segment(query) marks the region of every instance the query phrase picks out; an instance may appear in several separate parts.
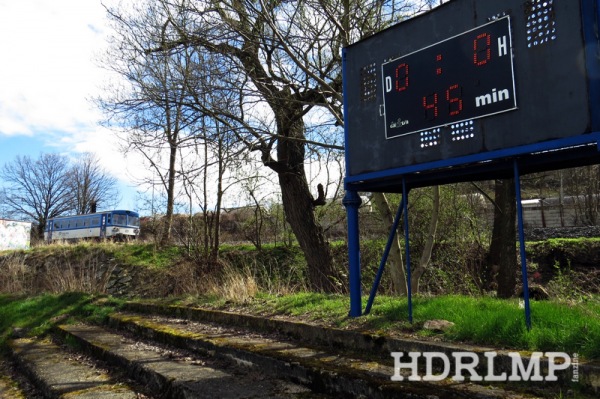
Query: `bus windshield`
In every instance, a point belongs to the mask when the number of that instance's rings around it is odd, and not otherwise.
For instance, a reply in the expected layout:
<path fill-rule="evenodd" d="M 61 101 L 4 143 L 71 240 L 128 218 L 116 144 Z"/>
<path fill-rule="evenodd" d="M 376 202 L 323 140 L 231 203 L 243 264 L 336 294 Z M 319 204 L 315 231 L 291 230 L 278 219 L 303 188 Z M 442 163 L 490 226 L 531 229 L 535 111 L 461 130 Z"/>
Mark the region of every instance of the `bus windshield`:
<path fill-rule="evenodd" d="M 121 213 L 112 213 L 112 224 L 115 225 L 128 226 L 132 226 L 139 227 L 139 217 L 136 213 L 128 212 L 127 214 Z"/>
<path fill-rule="evenodd" d="M 128 220 L 128 225 L 133 226 L 139 227 L 139 216 L 129 215 Z"/>

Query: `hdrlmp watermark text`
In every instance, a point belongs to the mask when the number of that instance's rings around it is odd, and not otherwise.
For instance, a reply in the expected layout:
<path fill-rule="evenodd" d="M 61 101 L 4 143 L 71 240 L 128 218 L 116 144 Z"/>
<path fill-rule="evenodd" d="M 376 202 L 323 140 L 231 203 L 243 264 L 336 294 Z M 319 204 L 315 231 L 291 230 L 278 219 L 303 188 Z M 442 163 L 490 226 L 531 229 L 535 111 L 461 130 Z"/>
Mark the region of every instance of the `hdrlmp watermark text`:
<path fill-rule="evenodd" d="M 508 355 L 511 359 L 507 371 L 496 373 L 495 360 L 498 356 L 497 351 L 483 352 L 486 365 L 483 375 L 477 370 L 480 363 L 480 356 L 474 352 L 452 352 L 453 363 L 447 354 L 442 352 L 407 352 L 409 360 L 403 360 L 405 352 L 392 352 L 391 355 L 394 359 L 394 373 L 390 380 L 395 381 L 439 381 L 449 378 L 455 381 L 463 381 L 467 379 L 471 381 L 558 381 L 556 372 L 567 369 L 572 365 L 571 356 L 563 352 L 534 352 L 525 359 L 517 352 L 509 352 Z M 419 362 L 420 358 L 424 359 L 424 369 L 419 370 Z M 401 374 L 402 369 L 410 371 L 410 375 L 406 377 Z M 547 358 L 547 367 L 543 367 L 542 358 Z M 577 355 L 573 356 L 577 361 Z M 433 371 L 438 371 L 437 375 Z"/>

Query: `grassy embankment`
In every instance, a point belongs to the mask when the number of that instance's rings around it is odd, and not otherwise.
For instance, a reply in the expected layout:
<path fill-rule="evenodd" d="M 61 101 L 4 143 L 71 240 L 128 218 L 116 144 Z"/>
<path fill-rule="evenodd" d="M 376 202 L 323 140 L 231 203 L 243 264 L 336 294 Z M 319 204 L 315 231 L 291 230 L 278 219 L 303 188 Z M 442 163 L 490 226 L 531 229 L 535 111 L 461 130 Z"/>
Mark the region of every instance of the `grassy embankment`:
<path fill-rule="evenodd" d="M 559 274 L 555 284 L 577 294 L 569 298 L 559 295 L 560 300 L 532 302 L 532 331 L 525 328 L 524 315 L 518 300 L 501 300 L 485 296 L 446 295 L 413 298 L 414 324 L 407 323 L 407 300 L 378 295 L 370 315 L 356 319 L 348 319 L 349 300 L 346 295 L 327 295 L 303 292 L 302 280 L 303 271 L 299 251 L 282 247 L 260 252 L 234 247 L 223 250 L 224 269 L 228 270 L 210 291 L 206 285 L 195 285 L 200 291 L 187 293 L 175 297 L 156 291 L 160 301 L 171 303 L 182 303 L 228 309 L 233 307 L 246 312 L 269 315 L 281 314 L 339 327 L 366 329 L 385 334 L 406 333 L 424 336 L 433 334 L 421 328 L 426 320 L 443 319 L 454 322 L 455 326 L 438 337 L 443 339 L 468 342 L 500 348 L 528 350 L 576 352 L 583 357 L 600 361 L 600 296 L 578 293 L 574 280 L 563 274 Z M 15 327 L 27 329 L 30 334 L 45 334 L 53 324 L 74 319 L 85 319 L 98 322 L 108 313 L 118 308 L 121 300 L 92 294 L 66 293 L 40 294 L 32 290 L 26 264 L 37 257 L 43 261 L 46 269 L 57 263 L 52 273 L 44 273 L 50 277 L 58 275 L 58 271 L 65 268 L 65 253 L 72 251 L 81 262 L 92 266 L 99 247 L 120 263 L 153 270 L 161 277 L 159 287 L 179 276 L 182 283 L 197 278 L 195 274 L 181 274 L 186 267 L 196 274 L 193 264 L 182 261 L 185 250 L 180 247 L 158 250 L 150 244 L 117 245 L 108 243 L 101 247 L 85 243 L 74 246 L 36 248 L 23 256 L 8 257 L 0 266 L 13 272 L 0 276 L 4 289 L 0 291 L 0 347 Z M 569 258 L 574 248 L 584 246 L 586 254 L 598 248 L 599 240 L 562 240 L 545 244 L 551 248 L 544 250 L 555 259 Z M 17 289 L 10 295 L 4 291 L 7 287 L 24 288 L 28 295 L 20 295 Z M 51 258 L 53 251 L 60 255 L 52 263 Z M 84 279 L 82 287 L 92 286 Z"/>
<path fill-rule="evenodd" d="M 281 314 L 344 328 L 354 328 L 371 330 L 383 334 L 407 333 L 421 335 L 431 335 L 432 333 L 421 329 L 425 320 L 444 319 L 454 322 L 455 326 L 439 337 L 443 339 L 468 342 L 500 348 L 537 351 L 562 351 L 579 354 L 582 358 L 600 360 L 600 298 L 593 298 L 586 302 L 571 304 L 548 301 L 532 303 L 532 330 L 526 331 L 523 314 L 517 300 L 502 300 L 485 297 L 447 296 L 414 299 L 414 325 L 406 322 L 407 306 L 406 300 L 379 296 L 370 316 L 354 319 L 347 318 L 348 300 L 346 296 L 309 293 L 300 293 L 285 296 L 259 294 L 254 299 L 243 304 L 233 304 L 238 310 L 265 315 Z M 20 297 L 0 295 L 0 346 L 4 343 L 14 327 L 25 329 L 32 335 L 44 334 L 55 324 L 77 319 L 99 322 L 109 313 L 117 309 L 122 302 L 111 298 L 74 293 L 57 295 L 45 294 L 31 297 Z M 203 298 L 187 298 L 184 303 L 221 308 L 231 308 L 232 303 L 219 300 Z M 182 301 L 173 298 L 162 301 L 175 304 Z"/>

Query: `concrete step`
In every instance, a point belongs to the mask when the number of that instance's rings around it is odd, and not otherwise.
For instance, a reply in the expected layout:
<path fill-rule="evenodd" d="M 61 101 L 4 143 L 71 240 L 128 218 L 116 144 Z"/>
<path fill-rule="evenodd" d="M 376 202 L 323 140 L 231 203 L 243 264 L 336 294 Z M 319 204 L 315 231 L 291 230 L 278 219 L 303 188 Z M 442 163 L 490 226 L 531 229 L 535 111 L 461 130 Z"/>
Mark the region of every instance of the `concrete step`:
<path fill-rule="evenodd" d="M 227 362 L 222 362 L 141 340 L 136 337 L 128 337 L 97 326 L 83 325 L 68 325 L 59 327 L 60 332 L 68 339 L 72 340 L 98 358 L 126 371 L 129 376 L 143 384 L 158 397 L 165 398 L 275 398 L 324 397 L 319 395 L 314 395 L 305 387 L 254 371 L 233 367 Z"/>
<path fill-rule="evenodd" d="M 274 332 L 295 342 L 303 342 L 309 346 L 315 347 L 334 348 L 337 353 L 353 353 L 368 363 L 374 358 L 388 365 L 392 364 L 391 352 L 432 352 L 443 353 L 451 360 L 453 352 L 471 352 L 477 354 L 484 375 L 487 363 L 486 353 L 497 352 L 495 372 L 499 374 L 505 372 L 510 375 L 512 371 L 512 360 L 510 350 L 421 338 L 402 336 L 394 337 L 366 332 L 326 327 L 294 320 L 275 317 L 266 317 L 186 306 L 168 305 L 157 305 L 152 303 L 130 302 L 125 304 L 123 310 L 148 315 L 162 315 L 173 318 L 203 323 L 215 323 L 222 326 L 233 326 L 257 332 L 269 333 Z M 600 393 L 600 363 L 578 359 L 577 369 L 573 368 L 556 374 L 560 383 L 533 384 L 532 387 L 556 392 L 555 396 L 572 389 L 590 393 L 590 397 L 598 397 Z M 547 369 L 547 361 L 543 359 L 540 366 L 543 370 Z M 529 365 L 526 352 L 521 352 L 525 361 Z M 577 372 L 577 382 L 571 381 Z M 365 353 L 369 355 L 365 360 Z"/>
<path fill-rule="evenodd" d="M 2 358 L 0 356 L 0 398 L 7 399 L 26 399 L 25 393 L 14 379 L 9 375 L 7 362 Z"/>
<path fill-rule="evenodd" d="M 138 398 L 138 394 L 127 386 L 116 381 L 107 373 L 83 363 L 69 355 L 64 349 L 47 339 L 19 338 L 9 342 L 9 346 L 13 356 L 20 368 L 38 388 L 44 397 L 53 398 L 86 399 L 98 398 L 105 399 L 133 399 Z M 12 397 L 7 395 L 1 397 Z"/>
<path fill-rule="evenodd" d="M 77 356 L 49 340 L 25 338 L 11 340 L 10 346 L 15 358 L 33 382 L 41 387 L 44 397 L 79 398 L 314 398 L 348 397 L 363 398 L 512 398 L 557 397 L 556 391 L 540 389 L 528 390 L 526 385 L 478 384 L 447 380 L 436 382 L 410 381 L 391 381 L 394 363 L 389 351 L 432 351 L 465 350 L 469 347 L 454 346 L 441 343 L 419 343 L 412 340 L 394 339 L 288 321 L 182 307 L 154 307 L 150 305 L 130 305 L 138 311 L 125 311 L 111 314 L 105 327 L 86 325 L 68 325 L 57 327 L 55 332 L 72 348 L 97 358 L 110 372 L 78 360 Z M 0 398 L 11 386 L 11 381 L 0 378 Z M 127 377 L 136 383 L 124 385 Z M 142 388 L 135 392 L 130 386 Z"/>
<path fill-rule="evenodd" d="M 394 374 L 392 357 L 373 356 L 369 353 L 358 353 L 339 348 L 311 345 L 302 340 L 295 339 L 276 333 L 260 333 L 255 330 L 212 323 L 192 321 L 184 318 L 172 318 L 134 313 L 115 313 L 108 318 L 110 327 L 127 331 L 138 336 L 204 354 L 209 354 L 217 358 L 255 367 L 265 373 L 269 373 L 308 386 L 313 391 L 326 393 L 338 397 L 390 398 L 401 397 L 434 399 L 439 398 L 462 398 L 466 397 L 489 398 L 525 398 L 538 396 L 470 383 L 458 383 L 448 380 L 434 383 L 409 381 L 399 382 L 391 381 L 390 377 Z"/>

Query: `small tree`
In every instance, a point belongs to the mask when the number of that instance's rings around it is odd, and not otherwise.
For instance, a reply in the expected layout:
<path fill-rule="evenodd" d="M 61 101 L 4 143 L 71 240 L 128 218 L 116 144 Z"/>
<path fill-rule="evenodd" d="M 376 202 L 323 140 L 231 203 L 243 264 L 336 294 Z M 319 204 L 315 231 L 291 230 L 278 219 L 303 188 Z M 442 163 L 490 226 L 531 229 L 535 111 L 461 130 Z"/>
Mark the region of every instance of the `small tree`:
<path fill-rule="evenodd" d="M 591 165 L 570 170 L 570 179 L 568 179 L 567 188 L 575 197 L 575 206 L 577 222 L 583 225 L 597 225 L 600 220 L 600 167 L 597 165 Z"/>
<path fill-rule="evenodd" d="M 110 208 L 115 206 L 118 202 L 117 179 L 110 175 L 101 167 L 98 158 L 93 154 L 89 153 L 85 153 L 72 167 L 69 173 L 69 179 L 68 183 L 71 188 L 74 202 L 73 206 L 75 213 L 80 214 L 89 213 L 93 211 L 92 203 L 98 203 L 105 204 L 104 208 Z"/>
<path fill-rule="evenodd" d="M 17 156 L 14 162 L 7 163 L 2 170 L 1 175 L 7 185 L 5 189 L 5 205 L 12 213 L 32 220 L 37 223 L 37 236 L 42 240 L 48 219 L 62 214 L 72 209 L 73 195 L 69 180 L 69 163 L 66 157 L 56 154 L 41 154 L 39 158 L 34 161 L 28 156 Z"/>

